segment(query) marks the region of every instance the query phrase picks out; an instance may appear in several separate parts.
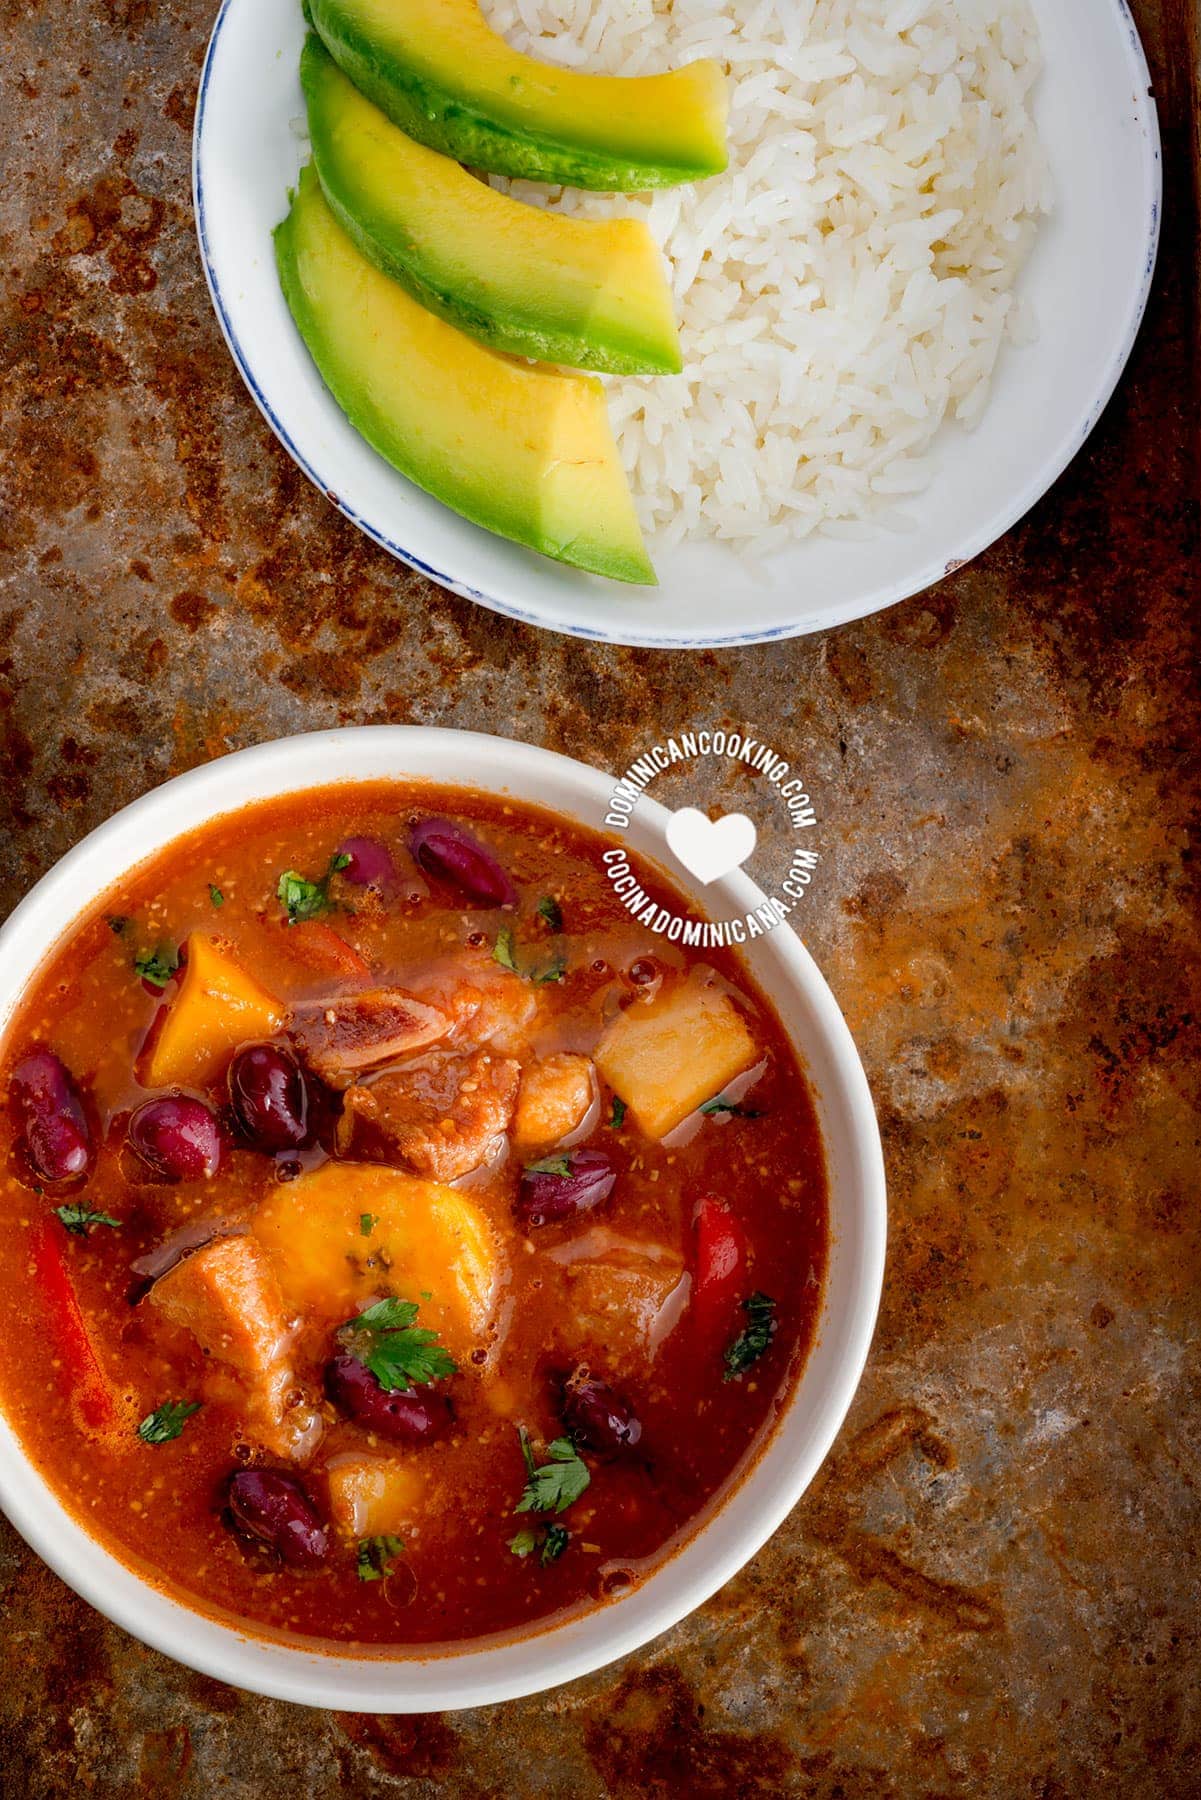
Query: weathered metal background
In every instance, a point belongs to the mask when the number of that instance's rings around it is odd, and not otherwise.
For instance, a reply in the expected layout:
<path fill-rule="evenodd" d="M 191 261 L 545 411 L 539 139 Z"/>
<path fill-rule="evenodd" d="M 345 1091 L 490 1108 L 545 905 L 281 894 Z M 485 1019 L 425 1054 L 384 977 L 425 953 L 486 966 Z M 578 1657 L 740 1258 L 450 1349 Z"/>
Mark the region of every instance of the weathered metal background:
<path fill-rule="evenodd" d="M 638 1657 L 557 1693 L 494 1711 L 407 1720 L 311 1714 L 247 1696 L 171 1664 L 104 1623 L 0 1524 L 0 1791 L 6 1796 L 420 1795 L 941 1797 L 1181 1797 L 1201 1792 L 1198 1579 L 1198 939 L 1189 830 L 1199 791 L 1195 641 L 1197 577 L 1190 51 L 1182 0 L 1141 0 L 1167 144 L 1167 227 L 1157 291 L 1131 369 L 1085 453 L 1029 518 L 992 552 L 916 601 L 827 636 L 736 653 L 672 656 L 588 647 L 509 624 L 433 589 L 366 544 L 297 474 L 249 404 L 222 345 L 198 268 L 189 204 L 189 131 L 212 0 L 1 0 L 3 116 L 0 240 L 4 512 L 0 598 L 0 913 L 87 829 L 163 777 L 235 746 L 338 721 L 410 721 L 502 730 L 616 770 L 656 732 L 726 720 L 769 740 L 810 777 L 825 860 L 804 907 L 804 930 L 857 1032 L 880 1105 L 891 1179 L 891 1260 L 875 1355 L 825 1477 L 761 1556 L 708 1607 Z"/>

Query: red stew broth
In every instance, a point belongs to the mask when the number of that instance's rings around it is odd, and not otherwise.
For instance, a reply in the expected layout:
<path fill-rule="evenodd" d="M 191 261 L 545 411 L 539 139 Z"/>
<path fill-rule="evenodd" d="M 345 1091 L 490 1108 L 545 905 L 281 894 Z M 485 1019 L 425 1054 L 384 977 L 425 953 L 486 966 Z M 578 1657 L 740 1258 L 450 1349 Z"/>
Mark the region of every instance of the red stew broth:
<path fill-rule="evenodd" d="M 24 1446 L 66 1507 L 126 1564 L 191 1605 L 267 1636 L 299 1636 L 338 1648 L 452 1644 L 551 1624 L 638 1583 L 693 1531 L 760 1449 L 809 1352 L 827 1259 L 827 1182 L 813 1099 L 775 1012 L 734 952 L 680 950 L 653 936 L 621 907 L 603 870 L 604 839 L 538 808 L 456 790 L 377 783 L 333 787 L 251 806 L 180 838 L 113 888 L 58 948 L 33 983 L 0 1051 L 0 1095 L 29 1049 L 52 1049 L 80 1084 L 99 1148 L 87 1178 L 50 1187 L 30 1173 L 15 1105 L 1 1113 L 0 1216 L 8 1248 L 0 1272 L 8 1350 L 0 1370 L 0 1401 Z M 586 1141 L 609 1154 L 618 1179 L 597 1213 L 524 1231 L 512 1215 L 521 1162 L 514 1157 L 459 1184 L 494 1229 L 506 1267 L 497 1327 L 447 1383 L 456 1422 L 438 1442 L 412 1450 L 381 1446 L 323 1401 L 324 1439 L 297 1472 L 322 1511 L 326 1463 L 356 1447 L 414 1460 L 423 1494 L 388 1580 L 360 1580 L 354 1542 L 331 1530 L 329 1555 L 319 1569 L 297 1573 L 231 1530 L 222 1504 L 225 1479 L 244 1463 L 291 1466 L 256 1447 L 234 1391 L 189 1333 L 153 1316 L 129 1267 L 185 1222 L 244 1211 L 279 1190 L 281 1160 L 237 1144 L 221 1078 L 206 1093 L 227 1127 L 225 1159 L 212 1179 L 169 1184 L 141 1164 L 124 1141 L 129 1111 L 148 1097 L 134 1072 L 156 1016 L 178 987 L 148 993 L 133 969 L 136 954 L 201 932 L 219 939 L 246 970 L 287 1003 L 364 984 L 318 974 L 295 955 L 275 887 L 286 868 L 319 878 L 342 839 L 376 837 L 392 849 L 399 881 L 384 901 L 334 876 L 327 922 L 370 966 L 373 978 L 419 989 L 422 969 L 460 958 L 466 970 L 521 983 L 492 960 L 499 931 L 509 927 L 519 969 L 565 957 L 564 979 L 536 986 L 537 1016 L 520 1062 L 561 1049 L 591 1053 L 609 1016 L 638 1000 L 646 974 L 668 987 L 702 964 L 733 994 L 764 1061 L 740 1112 L 702 1116 L 689 1141 L 671 1147 L 645 1138 L 602 1083 L 599 1117 Z M 508 1548 L 517 1531 L 547 1522 L 514 1510 L 527 1479 L 516 1426 L 525 1426 L 539 1463 L 563 1430 L 554 1378 L 580 1364 L 614 1384 L 642 1421 L 637 1448 L 608 1460 L 585 1453 L 591 1486 L 559 1520 L 572 1533 L 565 1553 L 548 1566 Z M 611 1239 L 651 1242 L 680 1260 L 687 1278 L 673 1294 L 674 1321 L 651 1356 L 614 1317 L 601 1342 L 573 1319 L 569 1261 L 599 1228 Z M 718 1342 L 700 1344 L 690 1322 L 700 1197 L 716 1196 L 739 1220 L 749 1250 L 740 1290 L 772 1296 L 776 1330 L 764 1355 L 736 1379 L 724 1380 L 723 1348 L 748 1321 L 734 1305 Z M 35 1240 L 58 1204 L 78 1200 L 121 1221 L 80 1238 L 53 1227 L 88 1338 L 118 1405 L 105 1429 L 89 1426 L 72 1357 L 47 1317 L 48 1293 L 34 1273 Z M 509 872 L 521 896 L 515 910 L 477 909 L 421 875 L 404 847 L 411 821 L 436 813 L 466 823 Z M 321 1401 L 321 1366 L 332 1351 L 329 1324 L 300 1322 L 292 1356 L 298 1384 Z M 135 1435 L 139 1420 L 166 1401 L 203 1401 L 176 1440 L 148 1446 Z M 655 903 L 682 907 L 662 876 L 630 859 Z M 550 895 L 562 912 L 559 934 L 536 909 Z M 307 1149 L 298 1160 L 311 1169 L 325 1153 Z"/>

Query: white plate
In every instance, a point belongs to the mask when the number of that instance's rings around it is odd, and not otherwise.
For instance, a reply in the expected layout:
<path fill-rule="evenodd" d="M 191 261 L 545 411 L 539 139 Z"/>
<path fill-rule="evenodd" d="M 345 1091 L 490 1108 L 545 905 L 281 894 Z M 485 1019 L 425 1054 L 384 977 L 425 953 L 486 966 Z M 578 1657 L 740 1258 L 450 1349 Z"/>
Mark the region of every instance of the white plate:
<path fill-rule="evenodd" d="M 305 27 L 299 0 L 224 0 L 202 76 L 195 135 L 194 196 L 202 258 L 222 330 L 251 393 L 278 437 L 310 479 L 369 537 L 440 584 L 511 617 L 586 638 L 653 647 L 695 647 L 744 644 L 824 629 L 882 608 L 926 587 L 997 539 L 1041 496 L 1082 445 L 1114 389 L 1142 317 L 1155 259 L 1161 187 L 1158 127 L 1145 59 L 1125 0 L 1035 0 L 1046 60 L 1035 111 L 1052 166 L 1056 203 L 1021 282 L 1037 313 L 1042 335 L 1032 346 L 1004 351 L 983 422 L 971 435 L 953 427 L 939 438 L 940 471 L 929 491 L 907 506 L 917 529 L 858 541 L 811 538 L 751 569 L 728 548 L 698 543 L 656 558 L 661 587 L 640 591 L 567 569 L 464 521 L 400 476 L 362 441 L 326 391 L 288 314 L 276 276 L 271 241 L 302 157 L 293 123 L 304 113 L 297 68 Z"/>
<path fill-rule="evenodd" d="M 143 1641 L 212 1676 L 278 1698 L 339 1710 L 410 1713 L 491 1704 L 567 1682 L 635 1649 L 680 1620 L 727 1582 L 785 1519 L 828 1454 L 864 1368 L 882 1285 L 887 1219 L 882 1151 L 866 1077 L 837 1004 L 799 938 L 785 926 L 749 944 L 744 956 L 802 1057 L 817 1106 L 830 1190 L 830 1259 L 812 1351 L 764 1449 L 697 1534 L 627 1595 L 556 1627 L 508 1642 L 468 1643 L 454 1653 L 370 1657 L 255 1639 L 236 1626 L 201 1616 L 118 1561 L 63 1507 L 0 1414 L 0 1506 L 28 1542 L 85 1599 Z M 329 783 L 397 779 L 435 780 L 531 801 L 598 829 L 609 805 L 613 779 L 600 771 L 529 745 L 472 733 L 424 728 L 348 728 L 280 740 L 206 764 L 151 791 L 93 831 L 44 877 L 0 929 L 0 1034 L 4 1031 L 33 975 L 84 907 L 163 846 L 215 817 L 266 798 Z M 763 905 L 764 895 L 740 870 L 709 887 L 673 876 L 698 911 L 729 918 Z M 667 865 L 667 810 L 644 795 L 621 842 L 639 854 Z"/>

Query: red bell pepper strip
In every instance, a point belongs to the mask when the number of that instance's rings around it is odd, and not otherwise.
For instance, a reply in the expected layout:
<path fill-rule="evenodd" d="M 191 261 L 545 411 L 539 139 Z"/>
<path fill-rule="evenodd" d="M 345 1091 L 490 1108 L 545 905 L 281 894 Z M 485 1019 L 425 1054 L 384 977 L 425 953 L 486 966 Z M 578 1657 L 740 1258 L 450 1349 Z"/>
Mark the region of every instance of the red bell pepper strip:
<path fill-rule="evenodd" d="M 707 1346 L 725 1341 L 734 1322 L 737 1303 L 745 1287 L 748 1246 L 744 1227 L 723 1202 L 711 1197 L 701 1199 L 695 1215 L 696 1247 L 691 1307 L 695 1331 Z"/>
<path fill-rule="evenodd" d="M 52 1340 L 61 1364 L 61 1380 L 69 1396 L 76 1400 L 81 1418 L 88 1427 L 98 1431 L 110 1428 L 116 1421 L 116 1400 L 91 1342 L 66 1264 L 62 1229 L 55 1220 L 45 1219 L 36 1228 L 33 1245 L 35 1283 L 46 1309 Z"/>

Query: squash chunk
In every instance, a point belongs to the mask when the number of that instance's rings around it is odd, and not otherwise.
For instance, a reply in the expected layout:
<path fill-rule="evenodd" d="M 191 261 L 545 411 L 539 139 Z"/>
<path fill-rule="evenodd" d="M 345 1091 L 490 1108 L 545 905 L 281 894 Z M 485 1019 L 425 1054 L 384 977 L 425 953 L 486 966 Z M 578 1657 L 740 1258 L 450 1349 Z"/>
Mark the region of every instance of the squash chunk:
<path fill-rule="evenodd" d="M 326 1469 L 330 1514 L 337 1528 L 348 1537 L 357 1538 L 400 1533 L 415 1519 L 425 1482 L 414 1464 L 389 1458 L 349 1454 L 332 1460 Z"/>
<path fill-rule="evenodd" d="M 651 1003 L 635 1002 L 610 1024 L 595 1055 L 598 1068 L 615 1093 L 626 1102 L 639 1127 L 651 1138 L 663 1138 L 705 1101 L 719 1094 L 726 1084 L 755 1063 L 759 1053 L 743 1018 L 721 990 L 694 979 L 669 990 Z"/>
<path fill-rule="evenodd" d="M 477 1206 L 456 1190 L 383 1167 L 334 1162 L 273 1190 L 257 1210 L 251 1224 L 252 1233 L 271 1258 L 287 1305 L 307 1318 L 339 1324 L 385 1293 L 420 1303 L 419 1325 L 438 1330 L 459 1362 L 480 1342 L 494 1311 L 503 1272 L 502 1252 L 494 1231 Z"/>
<path fill-rule="evenodd" d="M 150 1087 L 203 1086 L 218 1076 L 226 1062 L 242 1044 L 275 1035 L 286 1022 L 287 1009 L 211 939 L 198 931 L 188 937 L 186 969 L 178 993 L 151 1048 L 144 1081 Z"/>

